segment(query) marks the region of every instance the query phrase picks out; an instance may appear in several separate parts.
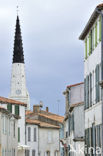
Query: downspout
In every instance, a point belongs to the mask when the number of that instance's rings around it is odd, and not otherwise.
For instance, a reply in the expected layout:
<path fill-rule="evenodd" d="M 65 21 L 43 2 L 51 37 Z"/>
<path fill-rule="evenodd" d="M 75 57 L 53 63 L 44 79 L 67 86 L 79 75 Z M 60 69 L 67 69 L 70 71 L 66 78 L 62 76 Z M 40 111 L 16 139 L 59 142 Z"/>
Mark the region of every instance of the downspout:
<path fill-rule="evenodd" d="M 102 145 L 101 145 L 102 147 L 102 151 L 101 155 L 103 156 L 103 15 L 102 11 L 99 11 L 97 7 L 96 12 L 101 15 L 101 80 L 100 84 L 101 88 L 101 93 L 102 107 L 102 112 L 101 110 L 102 116 Z"/>

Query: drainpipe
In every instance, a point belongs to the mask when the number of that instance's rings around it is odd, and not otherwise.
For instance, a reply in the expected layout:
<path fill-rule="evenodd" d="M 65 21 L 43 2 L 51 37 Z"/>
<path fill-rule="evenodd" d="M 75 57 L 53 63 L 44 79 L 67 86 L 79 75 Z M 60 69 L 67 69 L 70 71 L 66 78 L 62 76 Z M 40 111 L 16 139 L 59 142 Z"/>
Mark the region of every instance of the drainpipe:
<path fill-rule="evenodd" d="M 102 146 L 101 144 L 102 148 L 102 152 L 101 155 L 103 156 L 103 15 L 102 11 L 99 11 L 97 7 L 96 12 L 101 15 L 101 80 L 100 84 L 101 88 L 101 93 L 102 107 L 102 112 L 101 110 L 102 114 Z"/>

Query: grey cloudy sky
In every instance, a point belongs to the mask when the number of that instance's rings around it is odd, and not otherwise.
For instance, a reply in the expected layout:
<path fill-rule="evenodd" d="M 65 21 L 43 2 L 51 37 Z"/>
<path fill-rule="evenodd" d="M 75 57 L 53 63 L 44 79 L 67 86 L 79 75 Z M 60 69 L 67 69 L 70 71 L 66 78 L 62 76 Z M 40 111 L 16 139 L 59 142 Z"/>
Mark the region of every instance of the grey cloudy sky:
<path fill-rule="evenodd" d="M 25 61 L 26 71 L 27 87 L 29 91 L 31 100 L 31 109 L 33 104 L 38 104 L 41 99 L 44 103 L 44 107 L 49 106 L 50 110 L 55 113 L 64 114 L 65 106 L 65 99 L 62 93 L 65 89 L 67 85 L 77 83 L 83 81 L 83 45 L 82 41 L 79 41 L 78 38 L 90 16 L 93 11 L 98 4 L 102 2 L 101 0 L 65 0 L 4 0 L 0 0 L 0 62 L 0 96 L 8 97 L 10 90 L 11 73 L 13 48 L 15 27 L 16 17 L 16 7 L 19 3 L 19 14 L 22 32 Z M 59 104 L 59 110 L 57 109 Z"/>

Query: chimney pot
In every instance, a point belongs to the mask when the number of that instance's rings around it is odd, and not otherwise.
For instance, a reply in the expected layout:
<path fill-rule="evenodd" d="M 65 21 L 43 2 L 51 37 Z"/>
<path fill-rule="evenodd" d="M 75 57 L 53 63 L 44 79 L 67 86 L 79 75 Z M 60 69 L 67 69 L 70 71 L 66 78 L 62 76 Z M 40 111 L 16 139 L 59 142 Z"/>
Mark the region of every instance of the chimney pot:
<path fill-rule="evenodd" d="M 46 112 L 49 112 L 49 108 L 47 106 L 46 108 Z"/>

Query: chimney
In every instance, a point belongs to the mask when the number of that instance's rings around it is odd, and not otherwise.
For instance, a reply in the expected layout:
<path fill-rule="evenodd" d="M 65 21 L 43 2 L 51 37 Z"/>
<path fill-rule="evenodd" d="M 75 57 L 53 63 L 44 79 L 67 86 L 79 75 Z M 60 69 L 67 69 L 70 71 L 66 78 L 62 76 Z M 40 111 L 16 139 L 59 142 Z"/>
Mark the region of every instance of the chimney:
<path fill-rule="evenodd" d="M 35 113 L 39 113 L 40 111 L 40 105 L 33 105 L 33 112 Z"/>
<path fill-rule="evenodd" d="M 46 108 L 46 112 L 49 112 L 49 108 L 47 106 Z"/>

